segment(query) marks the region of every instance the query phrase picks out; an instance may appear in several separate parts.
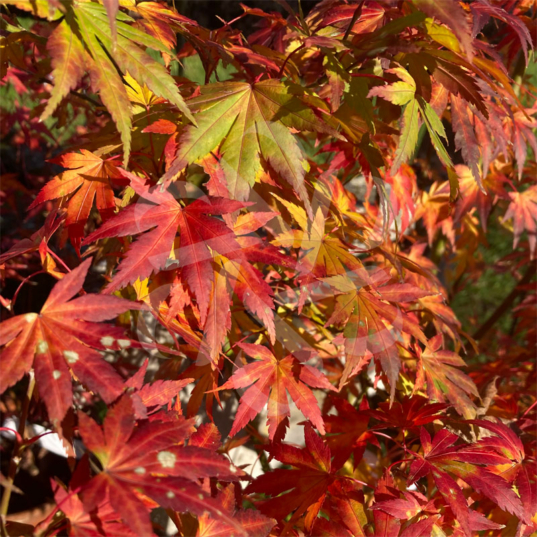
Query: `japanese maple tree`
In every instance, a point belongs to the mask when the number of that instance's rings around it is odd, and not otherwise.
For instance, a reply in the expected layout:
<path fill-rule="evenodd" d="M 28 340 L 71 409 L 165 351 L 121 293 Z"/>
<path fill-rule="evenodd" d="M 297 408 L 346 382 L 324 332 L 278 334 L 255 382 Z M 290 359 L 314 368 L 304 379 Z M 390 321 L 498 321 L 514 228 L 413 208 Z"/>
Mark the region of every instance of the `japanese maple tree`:
<path fill-rule="evenodd" d="M 534 0 L 323 0 L 319 2 L 210 2 L 210 22 L 198 3 L 119 0 L 0 0 L 1 195 L 2 215 L 0 362 L 1 536 L 243 536 L 528 537 L 537 534 L 536 246 L 537 242 L 537 73 L 535 61 L 537 6 Z M 39 466 L 49 436 L 57 439 L 65 471 Z"/>

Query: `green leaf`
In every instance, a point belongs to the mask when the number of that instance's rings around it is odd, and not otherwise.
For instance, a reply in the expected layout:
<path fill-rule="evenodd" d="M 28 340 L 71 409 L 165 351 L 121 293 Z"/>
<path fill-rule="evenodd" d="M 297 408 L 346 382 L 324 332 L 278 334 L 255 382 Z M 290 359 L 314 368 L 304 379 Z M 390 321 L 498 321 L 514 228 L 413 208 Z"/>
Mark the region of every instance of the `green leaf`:
<path fill-rule="evenodd" d="M 94 24 L 90 15 L 83 9 L 76 9 L 75 15 L 84 36 L 84 40 L 93 60 L 90 64 L 89 68 L 92 86 L 99 94 L 104 104 L 109 111 L 120 133 L 124 149 L 124 162 L 128 162 L 130 152 L 132 123 L 131 118 L 130 104 L 125 87 L 115 67 L 93 32 Z"/>
<path fill-rule="evenodd" d="M 180 141 L 176 160 L 160 182 L 172 180 L 184 168 L 218 148 L 222 156 L 221 163 L 231 198 L 245 201 L 261 167 L 261 157 L 268 162 L 277 173 L 293 187 L 310 211 L 308 197 L 303 183 L 308 166 L 307 162 L 289 128 L 301 131 L 326 131 L 331 130 L 311 111 L 310 104 L 326 109 L 325 105 L 318 99 L 311 96 L 300 98 L 294 94 L 292 86 L 273 79 L 253 84 L 238 82 L 215 83 L 202 87 L 202 95 L 188 102 L 198 122 L 198 127 L 189 126 L 185 128 Z"/>
<path fill-rule="evenodd" d="M 194 119 L 180 94 L 175 82 L 163 66 L 152 58 L 144 51 L 123 36 L 118 34 L 115 50 L 112 55 L 120 68 L 124 73 L 128 71 L 131 76 L 141 85 L 145 84 L 152 92 L 176 105 L 187 118 L 195 124 Z M 87 10 L 87 6 L 92 4 L 81 4 L 77 11 L 84 16 L 86 25 L 98 38 L 106 49 L 111 52 L 113 44 L 109 26 L 96 23 L 99 19 L 92 16 L 94 9 Z"/>
<path fill-rule="evenodd" d="M 418 98 L 418 102 L 422 117 L 428 130 L 430 136 L 434 147 L 437 154 L 442 163 L 447 167 L 453 168 L 453 163 L 440 137 L 443 137 L 447 142 L 447 136 L 443 125 L 440 119 L 429 104 L 423 98 Z"/>
<path fill-rule="evenodd" d="M 459 184 L 459 180 L 458 176 L 454 167 L 450 166 L 447 169 L 448 177 L 450 188 L 450 202 L 452 203 L 456 201 L 459 196 L 460 191 Z"/>
<path fill-rule="evenodd" d="M 72 14 L 68 14 L 65 19 L 61 22 L 48 39 L 47 48 L 51 56 L 53 69 L 51 74 L 54 84 L 50 98 L 45 109 L 40 118 L 42 122 L 51 115 L 61 101 L 71 90 L 75 88 L 84 74 L 85 56 L 84 46 L 73 30 Z"/>
<path fill-rule="evenodd" d="M 163 43 L 151 36 L 138 30 L 134 27 L 124 23 L 127 22 L 133 22 L 132 18 L 118 11 L 118 16 L 117 29 L 118 33 L 127 39 L 135 42 L 145 47 L 147 47 L 166 53 L 170 53 L 170 51 Z M 103 7 L 97 4 L 90 3 L 86 3 L 82 5 L 85 11 L 90 13 L 95 20 L 103 23 L 100 27 L 106 27 L 107 23 L 107 16 Z"/>
<path fill-rule="evenodd" d="M 455 53 L 460 53 L 461 49 L 460 42 L 451 30 L 439 24 L 435 23 L 433 19 L 427 18 L 425 22 L 427 33 L 431 38 Z"/>
<path fill-rule="evenodd" d="M 397 149 L 390 173 L 391 175 L 395 174 L 403 162 L 405 162 L 412 156 L 418 140 L 418 132 L 419 128 L 418 121 L 418 112 L 419 106 L 416 99 L 412 99 L 405 107 L 402 118 L 401 132 Z"/>
<path fill-rule="evenodd" d="M 410 74 L 403 67 L 396 67 L 385 72 L 395 74 L 402 80 L 386 86 L 376 86 L 371 89 L 367 97 L 378 96 L 392 103 L 393 104 L 402 106 L 409 103 L 414 98 L 416 90 L 416 83 Z"/>

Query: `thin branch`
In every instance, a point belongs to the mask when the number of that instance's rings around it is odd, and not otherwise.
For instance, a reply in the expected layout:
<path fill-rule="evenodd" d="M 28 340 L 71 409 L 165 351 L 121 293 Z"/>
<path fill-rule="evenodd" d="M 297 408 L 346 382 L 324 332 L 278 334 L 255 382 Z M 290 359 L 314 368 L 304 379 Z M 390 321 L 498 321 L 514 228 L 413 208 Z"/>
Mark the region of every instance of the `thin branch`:
<path fill-rule="evenodd" d="M 474 334 L 472 337 L 476 340 L 481 340 L 490 330 L 495 324 L 511 307 L 517 298 L 526 291 L 520 287 L 522 287 L 530 282 L 536 273 L 536 268 L 535 263 L 531 263 L 524 275 L 519 281 L 511 292 L 498 307 L 493 313 Z"/>
<path fill-rule="evenodd" d="M 358 6 L 357 7 L 353 14 L 353 16 L 345 33 L 342 41 L 346 41 L 348 38 L 357 19 L 361 16 L 362 10 L 365 0 L 362 0 Z"/>
<path fill-rule="evenodd" d="M 16 438 L 10 462 L 8 474 L 0 505 L 1 529 L 2 537 L 7 536 L 6 523 L 6 518 L 8 510 L 15 477 L 21 460 L 21 452 L 24 447 L 24 440 L 26 423 L 31 400 L 35 385 L 35 377 L 32 369 L 29 376 L 29 382 L 25 398 L 22 406 L 20 419 L 18 427 L 18 435 Z"/>

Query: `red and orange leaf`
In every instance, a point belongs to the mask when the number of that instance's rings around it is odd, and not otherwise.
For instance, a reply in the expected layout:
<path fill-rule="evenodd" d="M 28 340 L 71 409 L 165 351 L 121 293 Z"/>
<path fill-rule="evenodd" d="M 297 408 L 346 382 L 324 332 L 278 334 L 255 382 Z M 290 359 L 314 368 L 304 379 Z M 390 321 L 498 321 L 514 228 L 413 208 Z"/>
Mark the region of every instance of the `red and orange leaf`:
<path fill-rule="evenodd" d="M 334 389 L 325 377 L 310 366 L 301 363 L 291 354 L 283 358 L 278 358 L 268 349 L 260 345 L 242 343 L 238 346 L 249 356 L 257 360 L 240 368 L 233 375 L 219 390 L 234 388 L 248 388 L 241 398 L 240 404 L 229 436 L 233 436 L 259 414 L 268 402 L 268 415 L 267 420 L 269 432 L 269 439 L 273 439 L 280 427 L 285 427 L 290 414 L 287 392 L 298 408 L 323 435 L 325 431 L 324 425 L 320 410 L 316 399 L 310 388 Z"/>
<path fill-rule="evenodd" d="M 181 245 L 175 257 L 182 268 L 182 275 L 197 299 L 203 323 L 206 317 L 209 303 L 210 285 L 213 280 L 212 255 L 210 248 L 221 254 L 230 255 L 234 252 L 240 252 L 240 246 L 235 239 L 232 231 L 222 222 L 208 215 L 219 215 L 233 212 L 245 206 L 243 203 L 219 198 L 200 198 L 184 208 L 168 191 L 161 192 L 145 186 L 141 179 L 128 172 L 121 172 L 131 180 L 131 184 L 140 197 L 140 201 L 130 206 L 108 221 L 86 238 L 85 244 L 104 238 L 125 236 L 149 231 L 138 238 L 136 242 L 119 266 L 118 271 L 106 291 L 111 292 L 135 281 L 144 279 L 164 268 L 169 257 L 179 228 L 181 237 Z"/>
<path fill-rule="evenodd" d="M 513 227 L 514 235 L 513 248 L 516 247 L 523 232 L 527 232 L 531 255 L 534 256 L 537 243 L 537 186 L 530 186 L 527 190 L 520 192 L 509 193 L 511 202 L 504 216 L 504 221 L 511 219 L 513 220 Z"/>
<path fill-rule="evenodd" d="M 84 226 L 89 217 L 94 201 L 101 216 L 105 221 L 112 216 L 116 207 L 112 182 L 126 183 L 113 161 L 103 159 L 82 148 L 81 153 L 68 153 L 52 161 L 67 169 L 44 186 L 32 204 L 29 209 L 49 200 L 70 196 L 67 206 L 67 217 L 65 223 L 69 227 L 70 235 L 78 247 L 83 236 Z"/>
<path fill-rule="evenodd" d="M 80 291 L 91 263 L 89 258 L 57 283 L 39 313 L 29 313 L 14 317 L 0 324 L 2 336 L 0 344 L 5 345 L 2 354 L 2 374 L 0 382 L 0 392 L 6 391 L 34 366 L 39 392 L 47 407 L 51 419 L 55 424 L 61 421 L 72 402 L 72 375 L 92 390 L 100 393 L 105 401 L 111 402 L 123 392 L 123 380 L 95 349 L 118 348 L 130 345 L 130 340 L 124 337 L 124 330 L 108 325 L 99 325 L 95 323 L 111 319 L 130 309 L 140 309 L 140 305 L 117 297 L 86 294 L 78 298 L 72 299 Z"/>
<path fill-rule="evenodd" d="M 151 533 L 148 509 L 136 494 L 140 491 L 164 507 L 183 512 L 188 511 L 201 515 L 206 512 L 231 524 L 237 532 L 245 535 L 238 523 L 222 512 L 219 505 L 199 486 L 198 478 L 217 477 L 233 481 L 243 473 L 231 466 L 225 458 L 209 450 L 197 447 L 184 446 L 184 442 L 194 431 L 193 421 L 179 417 L 158 421 L 158 418 L 136 425 L 132 400 L 124 395 L 117 404 L 108 412 L 102 429 L 90 418 L 83 414 L 79 414 L 81 436 L 89 450 L 93 452 L 103 467 L 103 471 L 95 476 L 83 487 L 82 500 L 89 511 L 98 505 L 107 490 L 113 508 L 136 535 L 147 535 Z"/>

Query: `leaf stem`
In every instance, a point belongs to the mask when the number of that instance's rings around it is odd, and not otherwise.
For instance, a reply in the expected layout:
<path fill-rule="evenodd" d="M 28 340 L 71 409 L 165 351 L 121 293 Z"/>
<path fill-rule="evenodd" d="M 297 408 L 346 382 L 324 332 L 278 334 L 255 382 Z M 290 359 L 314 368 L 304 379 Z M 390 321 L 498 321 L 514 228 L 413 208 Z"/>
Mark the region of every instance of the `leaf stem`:
<path fill-rule="evenodd" d="M 7 479 L 1 501 L 0 506 L 1 532 L 3 537 L 7 536 L 6 523 L 6 518 L 15 477 L 21 460 L 20 455 L 21 451 L 24 447 L 24 439 L 26 423 L 31 400 L 35 385 L 35 376 L 32 369 L 29 374 L 29 382 L 25 398 L 22 406 L 20 419 L 18 427 L 18 435 L 16 438 L 10 462 Z"/>
<path fill-rule="evenodd" d="M 298 47 L 288 54 L 283 63 L 278 74 L 278 78 L 282 77 L 286 66 L 291 57 L 297 52 L 305 48 L 305 43 L 304 43 Z"/>
<path fill-rule="evenodd" d="M 47 271 L 46 270 L 42 270 L 34 273 L 25 278 L 20 284 L 17 289 L 15 293 L 11 302 L 11 311 L 14 312 L 14 307 L 19 293 L 24 284 L 28 282 L 29 280 L 35 276 L 40 274 L 47 273 Z"/>
<path fill-rule="evenodd" d="M 47 245 L 47 252 L 57 261 L 66 269 L 68 273 L 72 271 L 71 270 L 59 256 L 55 253 L 54 253 L 52 249 Z"/>
<path fill-rule="evenodd" d="M 357 19 L 361 16 L 362 10 L 365 0 L 362 0 L 355 10 L 352 18 L 345 33 L 342 41 L 346 41 L 348 38 Z"/>

